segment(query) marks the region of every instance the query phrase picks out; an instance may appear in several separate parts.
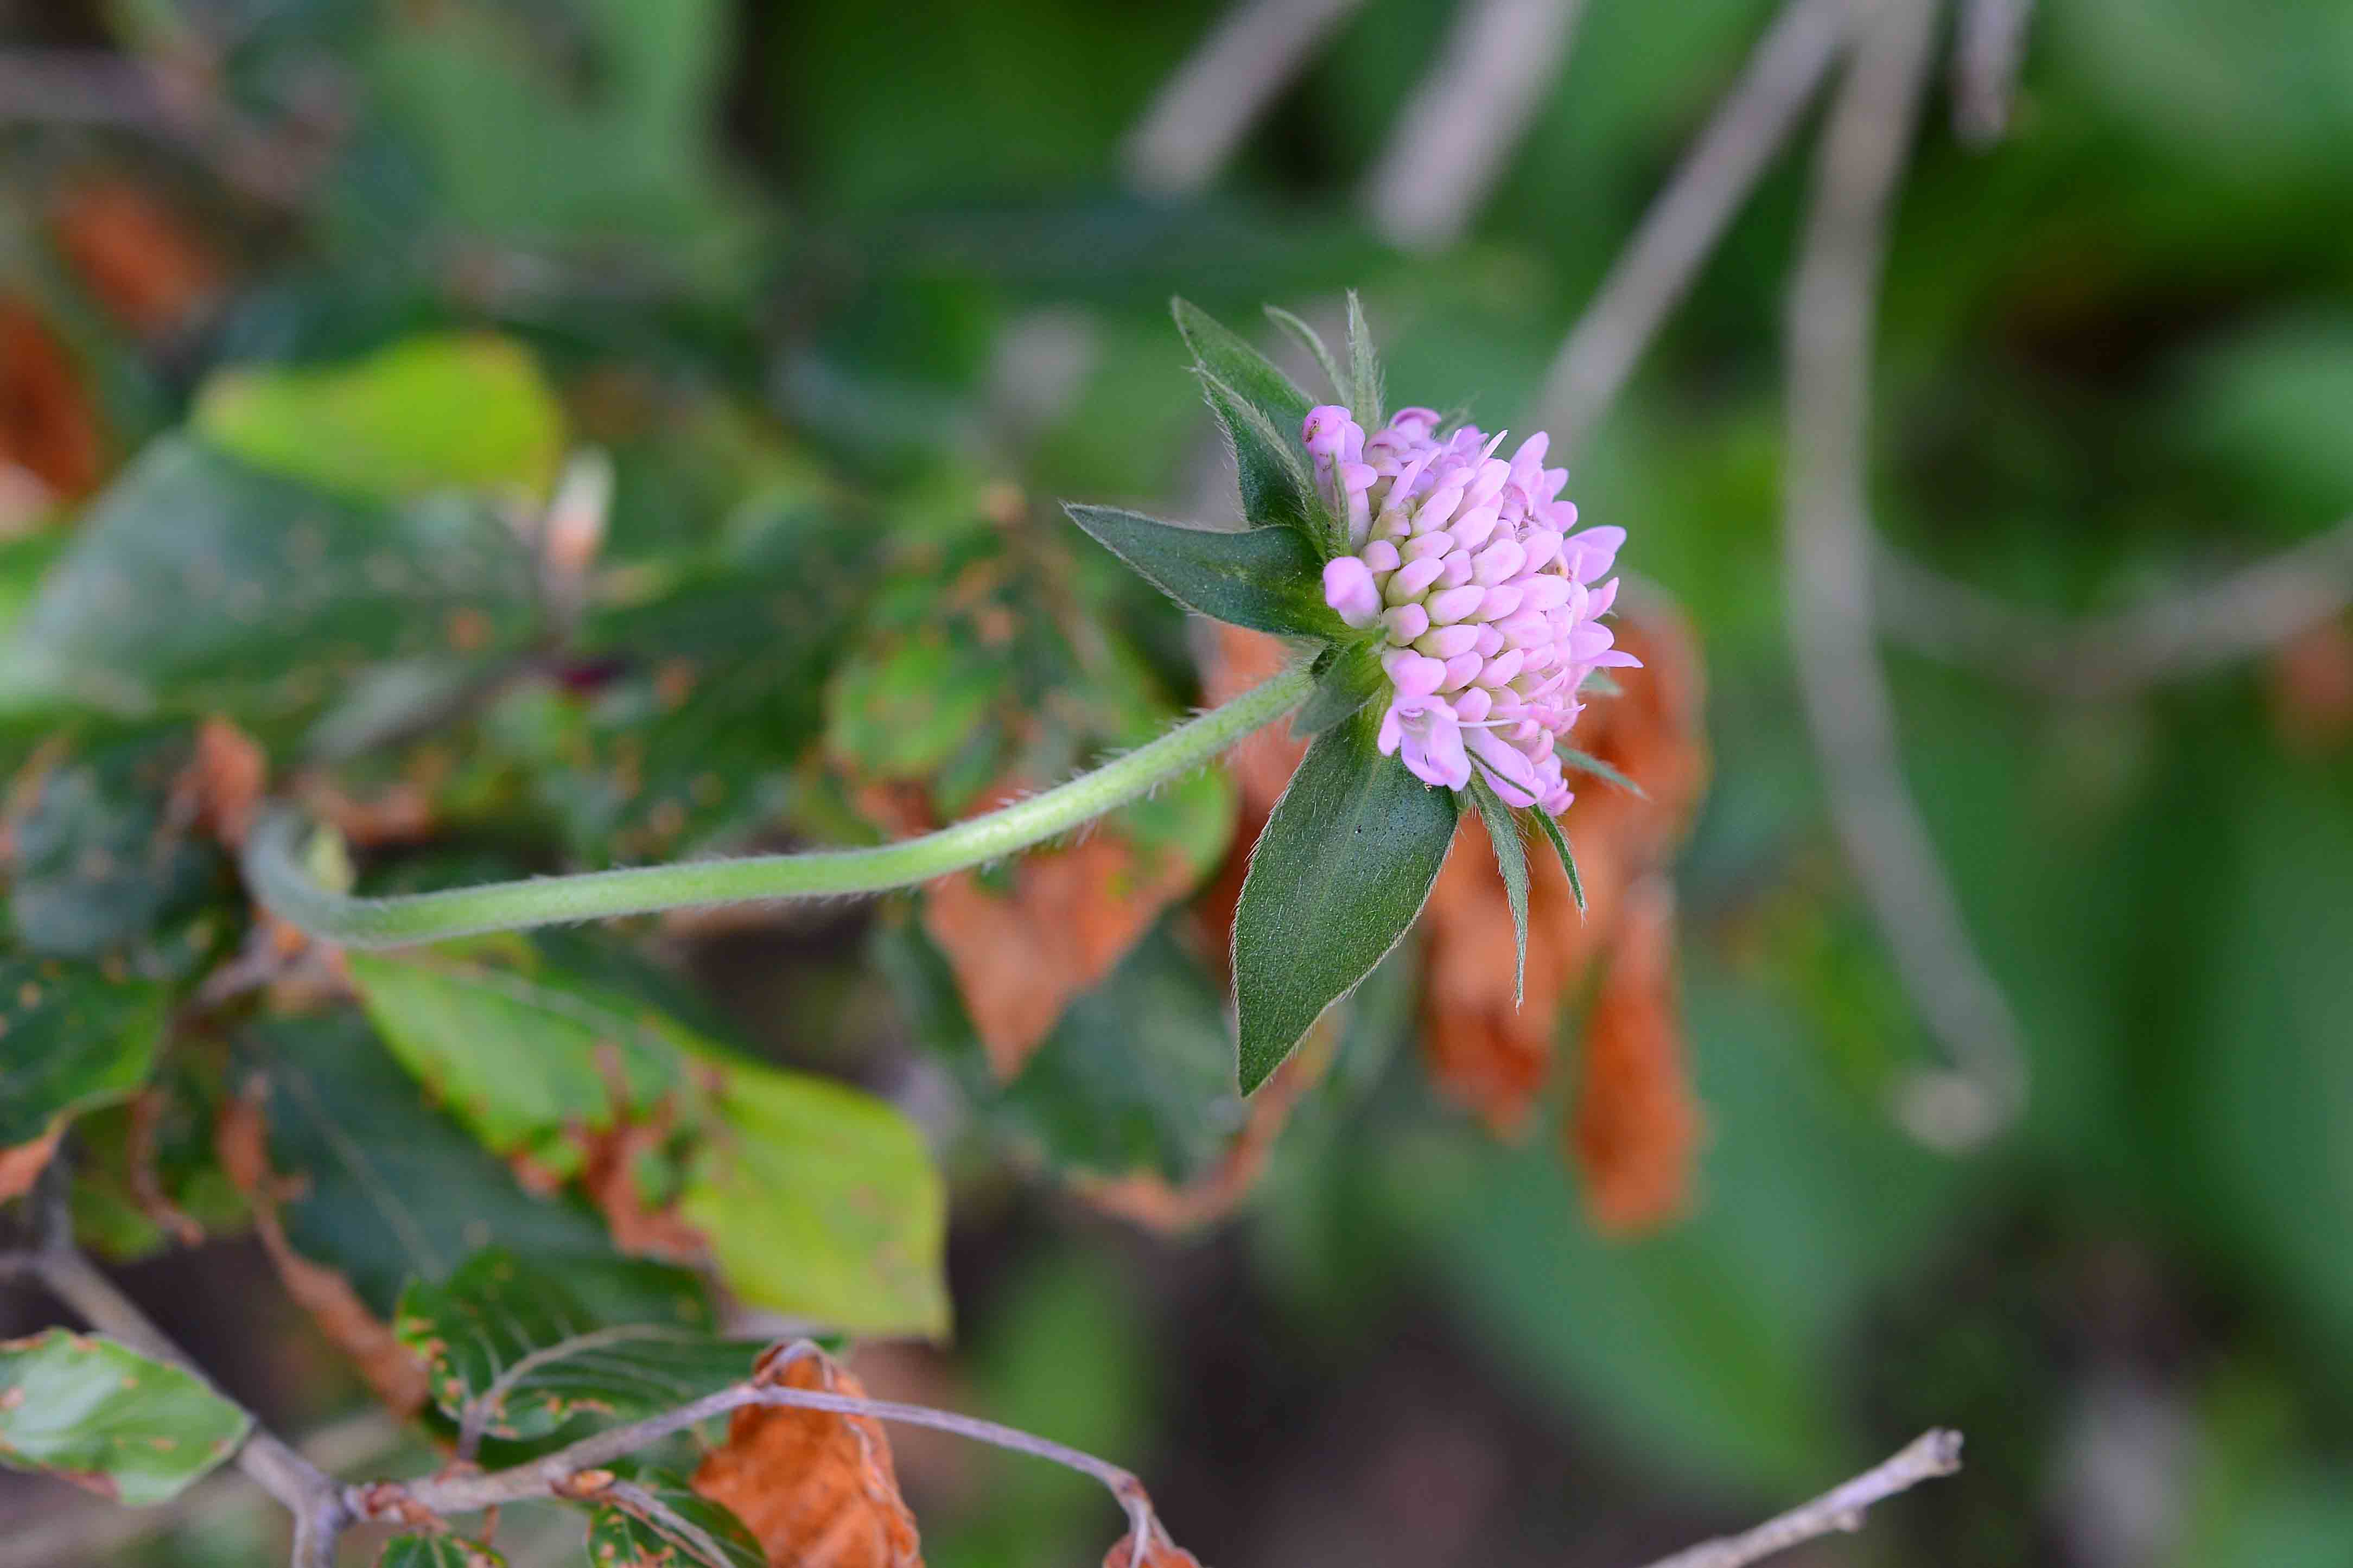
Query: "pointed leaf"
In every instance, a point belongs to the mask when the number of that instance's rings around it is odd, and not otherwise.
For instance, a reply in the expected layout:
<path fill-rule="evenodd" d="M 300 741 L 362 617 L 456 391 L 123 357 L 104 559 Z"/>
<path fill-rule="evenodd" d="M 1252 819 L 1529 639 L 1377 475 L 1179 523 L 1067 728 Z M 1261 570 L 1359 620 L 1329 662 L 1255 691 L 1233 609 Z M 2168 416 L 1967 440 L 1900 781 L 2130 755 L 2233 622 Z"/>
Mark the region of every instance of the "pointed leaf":
<path fill-rule="evenodd" d="M 1319 662 L 1317 686 L 1291 722 L 1293 735 L 1313 737 L 1358 712 L 1381 689 L 1386 678 L 1379 661 L 1380 644 L 1362 643 L 1332 650 Z"/>
<path fill-rule="evenodd" d="M 1253 851 L 1235 919 L 1233 963 L 1240 1017 L 1240 1081 L 1246 1093 L 1262 1083 L 1330 1005 L 1358 983 L 1403 936 L 1426 900 L 1453 836 L 1460 805 L 1452 792 L 1426 785 L 1395 757 L 1379 754 L 1368 712 L 1318 736 L 1277 805 Z"/>
<path fill-rule="evenodd" d="M 1337 362 L 1314 329 L 1302 318 L 1278 307 L 1268 305 L 1263 308 L 1268 317 L 1291 335 L 1314 356 L 1330 382 L 1335 396 L 1344 398 L 1347 395 L 1348 384 Z"/>
<path fill-rule="evenodd" d="M 1347 400 L 1357 423 L 1368 433 L 1379 428 L 1383 421 L 1384 379 L 1359 298 L 1354 289 L 1347 294 L 1350 377 L 1345 388 Z"/>
<path fill-rule="evenodd" d="M 1243 518 L 1254 528 L 1278 526 L 1303 530 L 1313 539 L 1327 539 L 1333 534 L 1329 510 L 1315 489 L 1300 439 L 1300 421 L 1279 426 L 1211 373 L 1200 371 L 1205 394 L 1233 445 Z"/>
<path fill-rule="evenodd" d="M 1501 873 L 1514 925 L 1515 943 L 1514 1006 L 1524 1003 L 1528 931 L 1528 897 L 1529 877 L 1525 849 L 1514 811 L 1504 804 L 1486 780 L 1474 773 L 1470 791 L 1482 817 Z"/>
<path fill-rule="evenodd" d="M 1072 504 L 1064 508 L 1074 521 L 1143 577 L 1181 605 L 1210 617 L 1253 629 L 1280 634 L 1331 637 L 1347 629 L 1323 599 L 1317 558 L 1303 538 L 1292 529 L 1213 531 L 1170 523 L 1116 508 Z"/>
<path fill-rule="evenodd" d="M 443 1281 L 415 1280 L 403 1294 L 395 1327 L 401 1340 L 425 1362 L 432 1399 L 467 1435 L 522 1441 L 548 1436 L 586 1414 L 608 1423 L 636 1419 L 678 1406 L 748 1377 L 763 1343 L 725 1340 L 701 1327 L 702 1302 L 689 1290 L 668 1317 L 635 1321 L 596 1314 L 575 1296 L 565 1276 L 496 1247 L 475 1255 Z"/>
<path fill-rule="evenodd" d="M 1573 854 L 1563 831 L 1552 816 L 1539 810 L 1533 813 L 1551 843 L 1562 865 L 1580 915 L 1587 910 L 1586 896 Z"/>
<path fill-rule="evenodd" d="M 593 1568 L 765 1568 L 766 1559 L 759 1544 L 741 1521 L 726 1506 L 697 1494 L 686 1480 L 667 1471 L 647 1468 L 633 1471 L 601 1493 L 591 1514 L 586 1543 L 587 1560 Z"/>
<path fill-rule="evenodd" d="M 376 1568 L 504 1568 L 506 1561 L 500 1553 L 474 1541 L 451 1534 L 410 1532 L 396 1536 L 385 1542 L 376 1561 Z"/>
<path fill-rule="evenodd" d="M 142 1506 L 164 1501 L 234 1454 L 250 1426 L 251 1417 L 186 1370 L 147 1357 L 112 1341 L 54 1329 L 32 1338 L 0 1343 L 0 1466 L 51 1471 L 123 1504 Z"/>
<path fill-rule="evenodd" d="M 1258 411 L 1272 427 L 1297 432 L 1314 401 L 1259 351 L 1187 300 L 1173 300 L 1172 310 L 1179 332 L 1206 376 L 1230 388 L 1240 402 Z"/>
<path fill-rule="evenodd" d="M 1597 776 L 1642 799 L 1649 799 L 1647 793 L 1640 784 L 1609 763 L 1574 748 L 1562 746 L 1556 750 L 1565 765 Z"/>

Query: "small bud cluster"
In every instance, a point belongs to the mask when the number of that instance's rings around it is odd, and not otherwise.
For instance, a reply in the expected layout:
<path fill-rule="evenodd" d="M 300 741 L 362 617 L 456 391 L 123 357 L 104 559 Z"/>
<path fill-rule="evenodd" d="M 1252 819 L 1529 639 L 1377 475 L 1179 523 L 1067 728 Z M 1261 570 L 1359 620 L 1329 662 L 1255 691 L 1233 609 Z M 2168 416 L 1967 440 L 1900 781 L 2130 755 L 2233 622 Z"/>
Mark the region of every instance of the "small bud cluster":
<path fill-rule="evenodd" d="M 1429 784 L 1466 788 L 1474 766 L 1507 804 L 1557 814 L 1572 800 L 1556 748 L 1580 714 L 1579 687 L 1595 668 L 1636 665 L 1599 620 L 1616 598 L 1617 579 L 1592 585 L 1612 564 L 1625 530 L 1601 526 L 1573 533 L 1577 508 L 1558 497 L 1567 470 L 1542 468 L 1548 437 L 1532 435 L 1507 461 L 1494 455 L 1502 441 L 1466 426 L 1441 437 L 1434 410 L 1407 407 L 1369 439 L 1345 406 L 1320 405 L 1308 413 L 1302 432 L 1321 487 L 1345 524 L 1351 552 L 1328 562 L 1324 576 L 1325 599 L 1351 627 L 1380 627 L 1387 646 L 1381 658 L 1392 689 L 1377 743 Z"/>

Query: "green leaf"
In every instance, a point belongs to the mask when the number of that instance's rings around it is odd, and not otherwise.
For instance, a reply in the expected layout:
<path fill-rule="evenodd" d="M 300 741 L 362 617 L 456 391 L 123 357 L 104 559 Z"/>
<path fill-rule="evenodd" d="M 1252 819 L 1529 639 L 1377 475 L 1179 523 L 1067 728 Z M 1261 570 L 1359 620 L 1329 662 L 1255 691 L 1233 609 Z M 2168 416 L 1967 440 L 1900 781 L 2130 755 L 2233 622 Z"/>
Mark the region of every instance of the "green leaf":
<path fill-rule="evenodd" d="M 390 1055 L 356 1008 L 272 1020 L 247 1030 L 237 1041 L 237 1080 L 261 1082 L 271 1168 L 296 1186 L 280 1210 L 289 1238 L 301 1255 L 344 1275 L 371 1310 L 388 1320 L 407 1280 L 444 1279 L 471 1254 L 492 1244 L 563 1273 L 574 1293 L 596 1313 L 620 1321 L 665 1320 L 703 1294 L 691 1271 L 617 1255 L 603 1221 L 582 1203 L 526 1193 L 509 1168 L 435 1105 Z M 712 1322 L 706 1304 L 694 1327 Z"/>
<path fill-rule="evenodd" d="M 1182 298 L 1172 300 L 1172 311 L 1179 332 L 1206 378 L 1229 389 L 1238 404 L 1257 411 L 1271 428 L 1297 433 L 1314 402 L 1288 376 L 1246 341 Z"/>
<path fill-rule="evenodd" d="M 599 1315 L 576 1297 L 563 1273 L 521 1259 L 504 1247 L 476 1254 L 442 1281 L 415 1280 L 403 1293 L 394 1326 L 398 1337 L 425 1362 L 434 1402 L 465 1433 L 516 1442 L 547 1436 L 586 1415 L 603 1423 L 623 1423 L 670 1409 L 747 1378 L 764 1342 L 731 1342 L 710 1333 L 699 1292 L 685 1292 L 670 1314 L 645 1321 Z"/>
<path fill-rule="evenodd" d="M 1274 634 L 1329 637 L 1344 635 L 1347 629 L 1322 597 L 1319 560 L 1303 537 L 1288 528 L 1216 531 L 1175 524 L 1113 507 L 1067 504 L 1064 510 L 1089 534 L 1171 599 L 1211 618 Z"/>
<path fill-rule="evenodd" d="M 1380 662 L 1381 644 L 1362 642 L 1331 650 L 1319 663 L 1317 685 L 1292 721 L 1293 733 L 1302 736 L 1315 736 L 1361 710 L 1382 689 L 1388 679 Z"/>
<path fill-rule="evenodd" d="M 172 991 L 161 984 L 109 976 L 94 966 L 18 956 L 0 959 L 0 1151 L 41 1138 L 55 1121 L 135 1092 L 152 1070 L 167 1022 Z"/>
<path fill-rule="evenodd" d="M 73 545 L 48 577 L 7 653 L 31 680 L 111 712 L 224 710 L 241 718 L 280 716 L 322 706 L 359 667 L 375 659 L 430 652 L 482 658 L 516 646 L 530 633 L 535 569 L 512 528 L 486 508 L 449 495 L 394 509 L 345 500 L 264 471 L 183 436 L 157 440 L 87 511 Z"/>
<path fill-rule="evenodd" d="M 186 731 L 174 730 L 129 734 L 45 765 L 37 763 L 19 793 L 28 803 L 16 825 L 9 911 L 18 941 L 38 952 L 86 959 L 142 944 L 167 922 L 192 913 L 219 884 L 222 860 L 210 846 L 191 833 L 186 812 L 174 808 L 175 783 L 194 756 Z M 191 957 L 184 931 L 169 950 L 142 952 L 142 966 L 175 972 Z"/>
<path fill-rule="evenodd" d="M 511 490 L 535 500 L 548 492 L 563 453 L 563 410 L 525 350 L 496 336 L 452 333 L 413 338 L 343 365 L 241 367 L 214 375 L 198 394 L 192 426 L 219 448 L 262 469 L 356 500 L 393 504 L 443 489 Z"/>
<path fill-rule="evenodd" d="M 944 766 L 972 737 L 1002 693 L 1001 668 L 996 660 L 973 657 L 948 628 L 934 626 L 906 639 L 877 648 L 862 647 L 847 658 L 826 687 L 827 748 L 872 777 L 892 780 L 922 779 Z"/>
<path fill-rule="evenodd" d="M 251 1417 L 190 1373 L 104 1339 L 53 1329 L 32 1338 L 0 1343 L 0 1463 L 15 1468 L 47 1470 L 127 1505 L 143 1506 L 164 1501 L 233 1455 L 251 1426 Z"/>
<path fill-rule="evenodd" d="M 1198 373 L 1208 399 L 1233 445 L 1242 517 L 1252 528 L 1281 527 L 1301 530 L 1314 539 L 1331 539 L 1334 531 L 1328 509 L 1315 488 L 1300 441 L 1299 426 L 1295 421 L 1285 430 L 1208 371 Z"/>
<path fill-rule="evenodd" d="M 1505 889 L 1508 905 L 1514 919 L 1515 940 L 1514 1005 L 1524 1002 L 1528 925 L 1529 875 L 1525 850 L 1515 813 L 1504 804 L 1486 780 L 1474 771 L 1470 791 L 1485 826 Z"/>
<path fill-rule="evenodd" d="M 1010 1082 L 999 1082 L 965 1010 L 947 962 L 915 921 L 907 921 L 877 931 L 875 958 L 909 1016 L 915 1038 L 944 1059 L 972 1103 L 1000 1135 L 1061 1172 L 1116 1177 L 1146 1172 L 1180 1185 L 1213 1167 L 1246 1115 L 1233 1087 L 1231 1035 L 1220 993 L 1165 921 L 1139 942 L 1104 982 L 1076 998 Z"/>
<path fill-rule="evenodd" d="M 1562 865 L 1577 908 L 1581 915 L 1587 909 L 1586 895 L 1571 848 L 1563 831 L 1555 818 L 1538 809 L 1532 814 L 1538 821 Z"/>
<path fill-rule="evenodd" d="M 409 1533 L 396 1535 L 385 1542 L 376 1561 L 376 1568 L 505 1568 L 506 1559 L 495 1551 L 471 1540 L 448 1533 Z"/>
<path fill-rule="evenodd" d="M 591 1512 L 586 1549 L 591 1568 L 673 1568 L 681 1563 L 703 1568 L 764 1568 L 767 1559 L 758 1542 L 732 1510 L 696 1493 L 685 1479 L 663 1470 L 641 1467 L 629 1470 L 600 1497 Z"/>
<path fill-rule="evenodd" d="M 1597 776 L 1642 799 L 1648 799 L 1647 794 L 1641 784 L 1617 768 L 1602 760 L 1572 747 L 1561 746 L 1556 748 L 1556 752 L 1566 766 Z"/>
<path fill-rule="evenodd" d="M 1313 355 L 1331 384 L 1335 396 L 1345 399 L 1348 394 L 1348 384 L 1339 365 L 1315 330 L 1303 319 L 1290 311 L 1270 304 L 1262 307 L 1268 318 L 1288 333 Z"/>
<path fill-rule="evenodd" d="M 713 1259 L 733 1290 L 750 1303 L 852 1332 L 945 1334 L 950 1314 L 943 1271 L 946 1198 L 919 1131 L 902 1114 L 880 1100 L 834 1082 L 748 1064 L 730 1066 L 719 1094 L 716 1123 L 700 1144 L 680 1201 L 681 1212 L 706 1236 Z"/>
<path fill-rule="evenodd" d="M 1374 743 L 1375 727 L 1362 715 L 1317 737 L 1279 802 L 1253 851 L 1235 919 L 1233 963 L 1240 1018 L 1240 1082 L 1246 1093 L 1261 1084 L 1331 1004 L 1359 982 L 1402 937 L 1426 901 L 1453 836 L 1460 805 L 1453 792 L 1423 784 L 1397 758 L 1380 755 Z"/>
<path fill-rule="evenodd" d="M 1345 395 L 1355 419 L 1368 434 L 1380 428 L 1384 419 L 1384 392 L 1382 373 L 1358 294 L 1353 289 L 1347 293 L 1348 341 L 1350 354 L 1350 374 Z"/>

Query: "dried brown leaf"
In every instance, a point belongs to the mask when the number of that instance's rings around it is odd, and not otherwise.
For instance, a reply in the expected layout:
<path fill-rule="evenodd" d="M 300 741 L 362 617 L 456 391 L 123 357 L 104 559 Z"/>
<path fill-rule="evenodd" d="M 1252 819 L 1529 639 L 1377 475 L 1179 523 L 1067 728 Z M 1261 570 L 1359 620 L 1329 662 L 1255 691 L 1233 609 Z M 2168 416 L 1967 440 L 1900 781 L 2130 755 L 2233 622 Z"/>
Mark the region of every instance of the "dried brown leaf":
<path fill-rule="evenodd" d="M 197 824 L 231 847 L 241 845 L 267 788 L 269 767 L 267 755 L 254 739 L 224 716 L 208 717 L 198 729 L 193 759 L 176 785 L 194 807 Z"/>
<path fill-rule="evenodd" d="M 38 482 L 32 489 L 71 500 L 86 496 L 97 488 L 104 474 L 104 448 L 97 406 L 85 378 L 66 348 L 35 308 L 20 296 L 0 293 L 0 465 L 12 466 Z M 8 512 L 36 512 L 45 497 L 10 494 Z"/>
<path fill-rule="evenodd" d="M 916 1523 L 900 1493 L 888 1439 L 878 1419 L 781 1406 L 745 1406 L 732 1415 L 727 1441 L 705 1458 L 692 1479 L 695 1491 L 733 1511 L 761 1543 L 772 1568 L 921 1568 L 920 1542 Z M 820 1352 L 797 1347 L 771 1352 L 755 1373 L 755 1381 L 774 1385 L 865 1397 L 858 1379 Z"/>
<path fill-rule="evenodd" d="M 1201 1568 L 1200 1562 L 1191 1553 L 1156 1531 L 1147 1542 L 1144 1552 L 1142 1568 Z M 1105 1554 L 1103 1568 L 1129 1568 L 1134 1557 L 1134 1540 L 1132 1534 L 1122 1536 Z"/>
<path fill-rule="evenodd" d="M 1702 1133 L 1701 1114 L 1689 1081 L 1673 980 L 1674 921 L 1672 889 L 1663 878 L 1652 877 L 1628 891 L 1618 936 L 1598 990 L 1583 1045 L 1582 1070 L 1573 1115 L 1567 1131 L 1567 1152 L 1580 1174 L 1586 1209 L 1599 1228 L 1621 1234 L 1646 1230 L 1672 1220 L 1688 1208 L 1693 1168 Z"/>
<path fill-rule="evenodd" d="M 16 1198 L 30 1191 L 54 1154 L 67 1125 L 66 1118 L 60 1117 L 52 1121 L 47 1131 L 35 1140 L 0 1149 L 0 1201 Z"/>
<path fill-rule="evenodd" d="M 2270 658 L 2267 681 L 2275 727 L 2287 743 L 2302 751 L 2317 752 L 2342 742 L 2353 732 L 2353 629 L 2341 618 L 2320 621 L 2281 645 Z"/>
<path fill-rule="evenodd" d="M 122 178 L 100 177 L 71 186 L 55 203 L 52 216 L 58 246 L 107 311 L 129 329 L 148 338 L 168 338 L 184 329 L 218 293 L 223 270 L 216 256 L 166 204 L 145 187 Z"/>

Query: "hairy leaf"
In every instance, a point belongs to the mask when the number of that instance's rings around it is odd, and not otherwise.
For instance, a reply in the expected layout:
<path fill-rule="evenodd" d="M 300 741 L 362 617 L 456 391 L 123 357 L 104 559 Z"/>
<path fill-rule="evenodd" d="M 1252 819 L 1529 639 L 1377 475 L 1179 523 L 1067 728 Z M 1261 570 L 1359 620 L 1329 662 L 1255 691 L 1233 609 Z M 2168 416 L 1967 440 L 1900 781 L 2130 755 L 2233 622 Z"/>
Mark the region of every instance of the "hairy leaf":
<path fill-rule="evenodd" d="M 1300 426 L 1280 426 L 1208 372 L 1200 372 L 1206 395 L 1233 445 L 1242 518 L 1254 529 L 1280 527 L 1300 531 L 1312 541 L 1329 542 L 1336 535 L 1327 507 L 1315 487 L 1300 442 Z"/>
<path fill-rule="evenodd" d="M 1181 336 L 1207 376 L 1230 389 L 1238 402 L 1258 411 L 1273 428 L 1296 433 L 1314 401 L 1275 365 L 1243 339 L 1185 300 L 1172 300 L 1172 311 Z"/>
<path fill-rule="evenodd" d="M 1453 836 L 1460 805 L 1452 792 L 1427 785 L 1374 745 L 1375 727 L 1362 715 L 1317 737 L 1277 805 L 1252 854 L 1235 919 L 1233 964 L 1240 1019 L 1240 1081 L 1246 1093 L 1262 1083 L 1328 1006 L 1360 981 L 1402 937 L 1428 897 Z"/>
<path fill-rule="evenodd" d="M 1171 599 L 1211 618 L 1271 633 L 1330 637 L 1343 635 L 1346 628 L 1323 599 L 1317 557 L 1300 533 L 1288 529 L 1208 530 L 1167 522 L 1118 508 L 1070 504 L 1064 509 L 1082 529 Z"/>
<path fill-rule="evenodd" d="M 1571 892 L 1579 911 L 1583 912 L 1587 908 L 1586 893 L 1574 856 L 1564 831 L 1553 816 L 1538 809 L 1533 814 L 1548 839 L 1566 874 Z"/>
<path fill-rule="evenodd" d="M 1565 766 L 1595 775 L 1642 799 L 1649 799 L 1647 793 L 1640 784 L 1615 766 L 1599 758 L 1572 747 L 1562 746 L 1556 749 Z"/>
<path fill-rule="evenodd" d="M 1293 312 L 1270 304 L 1262 308 L 1268 318 L 1290 335 L 1313 355 L 1329 381 L 1335 396 L 1345 398 L 1347 395 L 1347 386 L 1342 369 L 1313 326 Z"/>
<path fill-rule="evenodd" d="M 1345 396 L 1356 422 L 1369 434 L 1382 427 L 1384 391 L 1382 373 L 1358 293 L 1352 289 L 1347 293 L 1348 334 L 1350 370 Z"/>
<path fill-rule="evenodd" d="M 748 1377 L 762 1342 L 727 1341 L 710 1332 L 700 1290 L 684 1288 L 668 1316 L 647 1320 L 598 1314 L 575 1294 L 565 1274 L 497 1247 L 476 1255 L 442 1280 L 415 1280 L 403 1293 L 394 1326 L 401 1340 L 424 1361 L 434 1402 L 468 1434 L 517 1441 L 548 1436 L 583 1415 L 617 1423 L 675 1407 Z"/>
<path fill-rule="evenodd" d="M 233 1455 L 251 1426 L 251 1417 L 190 1373 L 105 1339 L 54 1329 L 30 1339 L 0 1342 L 0 1463 L 17 1468 L 47 1470 L 115 1500 L 141 1507 L 165 1500 Z"/>
<path fill-rule="evenodd" d="M 1321 662 L 1315 689 L 1293 720 L 1293 733 L 1312 738 L 1356 713 L 1381 689 L 1387 679 L 1379 661 L 1381 645 L 1362 641 L 1344 647 L 1336 647 Z"/>

